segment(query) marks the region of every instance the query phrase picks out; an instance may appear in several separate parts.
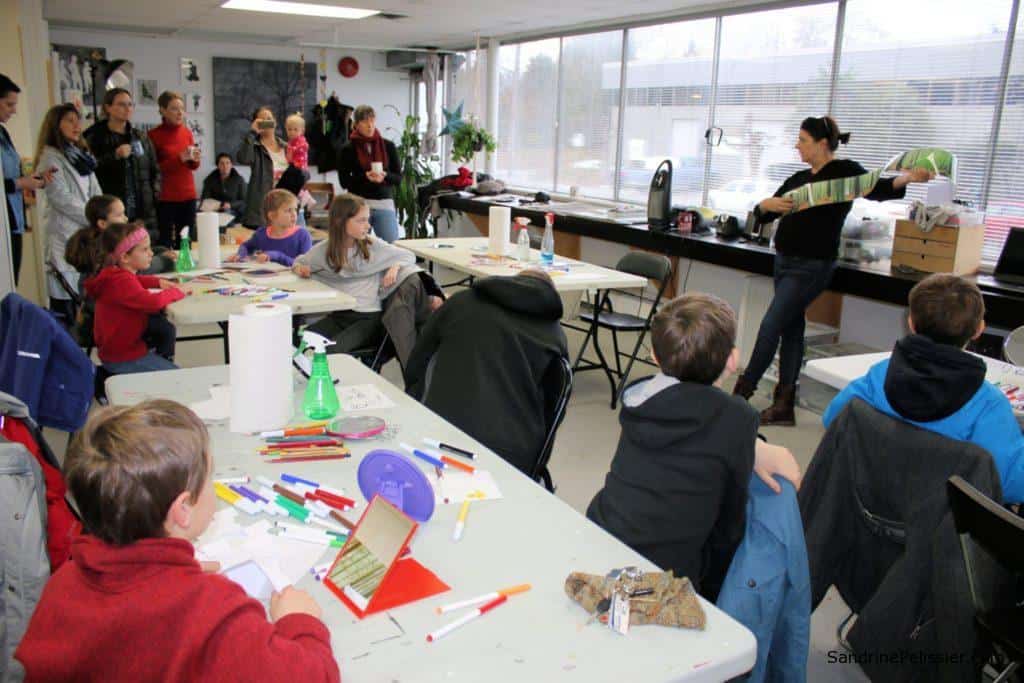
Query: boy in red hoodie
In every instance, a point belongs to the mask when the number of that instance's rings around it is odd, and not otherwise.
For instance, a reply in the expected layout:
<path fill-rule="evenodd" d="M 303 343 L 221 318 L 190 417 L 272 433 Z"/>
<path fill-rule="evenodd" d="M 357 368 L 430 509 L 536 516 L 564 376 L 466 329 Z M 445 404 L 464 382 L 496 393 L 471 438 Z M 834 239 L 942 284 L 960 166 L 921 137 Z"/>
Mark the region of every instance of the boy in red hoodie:
<path fill-rule="evenodd" d="M 83 516 L 84 534 L 73 541 L 69 561 L 48 582 L 15 656 L 25 667 L 27 681 L 279 681 L 338 682 L 341 678 L 319 607 L 308 593 L 289 587 L 271 598 L 269 622 L 261 605 L 230 579 L 207 572 L 196 560 L 192 543 L 210 524 L 216 505 L 212 481 L 214 467 L 206 427 L 192 411 L 171 400 L 150 400 L 131 407 L 106 408 L 96 411 L 68 450 L 64 476 Z"/>
<path fill-rule="evenodd" d="M 166 280 L 151 276 L 138 275 L 138 271 L 146 269 L 152 261 L 153 254 L 148 234 L 145 229 L 134 224 L 115 224 L 108 227 L 102 235 L 103 250 L 107 255 L 107 266 L 84 284 L 85 291 L 96 303 L 93 335 L 103 367 L 113 374 L 119 374 L 173 369 L 177 367 L 167 356 L 173 357 L 174 337 L 158 341 L 160 354 L 150 350 L 146 333 L 150 316 L 161 312 L 169 304 L 184 298 L 185 293 Z M 160 289 L 158 294 L 148 289 Z"/>

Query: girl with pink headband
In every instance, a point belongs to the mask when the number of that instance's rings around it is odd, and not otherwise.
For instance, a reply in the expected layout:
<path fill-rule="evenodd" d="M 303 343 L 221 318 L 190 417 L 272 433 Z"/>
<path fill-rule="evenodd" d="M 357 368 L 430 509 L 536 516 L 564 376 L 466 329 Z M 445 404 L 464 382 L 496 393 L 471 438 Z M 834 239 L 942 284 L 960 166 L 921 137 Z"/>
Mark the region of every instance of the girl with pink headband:
<path fill-rule="evenodd" d="M 112 374 L 118 374 L 173 369 L 177 367 L 172 361 L 175 335 L 162 335 L 163 341 L 152 339 L 146 330 L 153 328 L 149 318 L 161 315 L 167 305 L 183 298 L 185 293 L 168 281 L 149 275 L 138 275 L 149 266 L 154 256 L 146 229 L 133 224 L 118 223 L 108 226 L 102 234 L 103 251 L 107 254 L 105 267 L 95 276 L 85 282 L 86 293 L 95 301 L 95 320 L 93 333 L 99 356 L 105 369 Z M 163 328 L 174 326 L 164 321 Z"/>

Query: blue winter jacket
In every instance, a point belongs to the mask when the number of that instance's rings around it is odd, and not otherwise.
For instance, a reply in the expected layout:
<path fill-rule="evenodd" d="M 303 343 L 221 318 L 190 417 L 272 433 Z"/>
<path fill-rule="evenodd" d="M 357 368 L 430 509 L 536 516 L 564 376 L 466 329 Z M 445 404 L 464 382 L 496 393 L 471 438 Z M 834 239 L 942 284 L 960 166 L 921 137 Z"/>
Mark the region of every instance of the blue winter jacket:
<path fill-rule="evenodd" d="M 971 442 L 987 450 L 992 456 L 1000 476 L 1004 503 L 1024 503 L 1024 437 L 1009 402 L 999 389 L 986 380 L 968 401 L 957 411 L 945 418 L 926 422 L 913 421 L 902 416 L 892 407 L 884 389 L 890 362 L 888 358 L 874 365 L 866 375 L 853 381 L 834 398 L 822 416 L 826 429 L 853 398 L 860 398 L 882 413 L 957 440 Z"/>
<path fill-rule="evenodd" d="M 810 637 L 811 587 L 804 533 L 795 489 L 791 483 L 775 476 L 783 490 L 776 495 L 756 474 L 749 485 L 745 535 L 733 558 L 717 601 L 717 606 L 752 631 L 757 641 L 757 659 L 748 681 L 782 681 L 805 682 Z"/>
<path fill-rule="evenodd" d="M 95 369 L 91 361 L 71 337 L 48 312 L 14 293 L 9 293 L 0 304 L 0 391 L 14 395 L 27 405 L 30 414 L 38 424 L 68 432 L 77 431 L 85 422 L 92 399 Z"/>

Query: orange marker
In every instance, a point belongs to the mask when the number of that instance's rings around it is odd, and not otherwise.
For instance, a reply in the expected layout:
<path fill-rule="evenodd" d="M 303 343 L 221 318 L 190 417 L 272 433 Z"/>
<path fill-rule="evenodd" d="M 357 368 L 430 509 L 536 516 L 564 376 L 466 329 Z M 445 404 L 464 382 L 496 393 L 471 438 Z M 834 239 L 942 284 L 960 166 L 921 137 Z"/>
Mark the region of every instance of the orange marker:
<path fill-rule="evenodd" d="M 522 584 L 502 589 L 470 599 L 450 604 L 436 608 L 436 613 L 441 614 L 489 602 L 503 596 L 509 596 L 528 591 L 532 588 L 531 584 Z"/>
<path fill-rule="evenodd" d="M 471 474 L 475 472 L 475 468 L 452 458 L 446 455 L 441 455 L 440 460 L 447 465 L 467 472 Z"/>

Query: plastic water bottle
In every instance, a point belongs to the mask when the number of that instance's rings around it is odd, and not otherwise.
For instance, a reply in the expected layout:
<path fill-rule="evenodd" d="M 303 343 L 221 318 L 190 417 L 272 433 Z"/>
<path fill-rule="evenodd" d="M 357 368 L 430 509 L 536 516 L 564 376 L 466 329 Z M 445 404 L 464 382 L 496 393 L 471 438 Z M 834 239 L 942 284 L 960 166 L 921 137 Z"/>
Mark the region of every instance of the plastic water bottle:
<path fill-rule="evenodd" d="M 524 223 L 520 223 L 520 227 L 517 239 L 517 258 L 520 262 L 525 263 L 529 262 L 530 258 L 530 236 L 527 228 L 528 220 Z"/>
<path fill-rule="evenodd" d="M 555 217 L 553 213 L 549 212 L 545 214 L 545 228 L 541 244 L 541 261 L 542 265 L 552 265 L 554 260 L 554 243 L 553 226 Z"/>
<path fill-rule="evenodd" d="M 175 267 L 176 272 L 182 273 L 193 270 L 194 264 L 192 259 L 189 235 L 189 227 L 182 228 L 178 256 Z"/>

